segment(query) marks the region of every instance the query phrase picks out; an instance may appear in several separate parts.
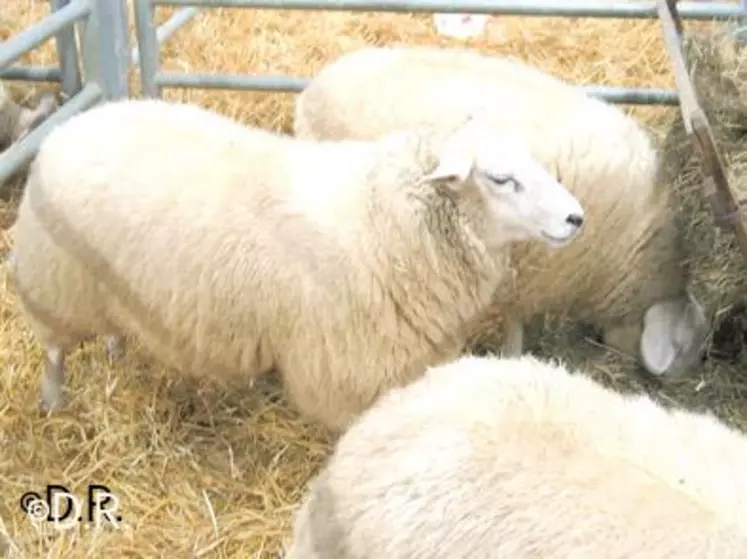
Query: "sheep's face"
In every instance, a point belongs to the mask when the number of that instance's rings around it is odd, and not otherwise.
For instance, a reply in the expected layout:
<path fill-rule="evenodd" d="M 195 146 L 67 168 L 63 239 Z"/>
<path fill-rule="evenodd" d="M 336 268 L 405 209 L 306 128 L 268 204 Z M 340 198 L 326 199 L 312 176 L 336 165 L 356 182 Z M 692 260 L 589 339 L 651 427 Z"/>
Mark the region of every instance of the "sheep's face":
<path fill-rule="evenodd" d="M 703 344 L 708 334 L 710 325 L 701 305 L 689 292 L 681 297 L 656 303 L 647 309 L 643 321 L 643 331 L 640 341 L 640 351 L 643 364 L 650 373 L 657 375 L 675 376 L 687 373 L 699 362 Z"/>
<path fill-rule="evenodd" d="M 40 97 L 36 108 L 32 110 L 28 109 L 22 109 L 17 125 L 17 129 L 14 134 L 14 141 L 18 141 L 28 134 L 40 125 L 53 114 L 57 107 L 57 103 L 53 94 L 49 93 L 45 93 Z"/>
<path fill-rule="evenodd" d="M 546 169 L 535 160 L 519 141 L 503 133 L 499 133 L 469 119 L 440 145 L 437 168 L 429 175 L 428 179 L 444 181 L 460 196 L 477 200 L 486 242 L 493 245 L 500 245 L 511 242 L 540 239 L 552 246 L 562 246 L 574 238 L 582 226 L 585 212 L 576 197 L 553 177 Z"/>

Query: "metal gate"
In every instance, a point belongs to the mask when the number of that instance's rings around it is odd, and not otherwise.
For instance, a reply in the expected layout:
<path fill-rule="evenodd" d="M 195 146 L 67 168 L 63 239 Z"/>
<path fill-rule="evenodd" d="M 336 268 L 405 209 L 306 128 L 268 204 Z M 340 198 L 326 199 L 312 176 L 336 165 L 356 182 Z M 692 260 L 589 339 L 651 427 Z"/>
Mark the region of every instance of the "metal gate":
<path fill-rule="evenodd" d="M 495 15 L 654 19 L 658 17 L 655 1 L 637 3 L 623 0 L 401 0 L 135 0 L 137 39 L 141 49 L 140 70 L 143 92 L 148 97 L 160 97 L 162 87 L 183 88 L 197 88 L 297 92 L 304 88 L 309 76 L 258 76 L 170 72 L 160 70 L 157 34 L 153 21 L 153 7 L 158 5 L 203 7 L 207 8 L 224 7 L 266 9 L 360 11 L 455 13 L 482 13 Z M 677 105 L 677 94 L 673 91 L 654 89 L 590 86 L 581 86 L 590 94 L 615 103 Z M 682 2 L 678 10 L 682 19 L 697 20 L 721 20 L 747 16 L 747 0 L 742 0 L 742 4 Z"/>

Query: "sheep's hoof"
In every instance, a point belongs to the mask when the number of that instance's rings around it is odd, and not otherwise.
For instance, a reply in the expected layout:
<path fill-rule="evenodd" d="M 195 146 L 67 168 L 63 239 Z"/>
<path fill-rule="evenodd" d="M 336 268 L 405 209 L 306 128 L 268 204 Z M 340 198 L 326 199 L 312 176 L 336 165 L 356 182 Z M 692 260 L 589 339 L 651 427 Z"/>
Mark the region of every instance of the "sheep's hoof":
<path fill-rule="evenodd" d="M 524 340 L 523 323 L 517 322 L 509 321 L 506 327 L 506 336 L 503 348 L 503 357 L 520 357 L 523 353 Z"/>
<path fill-rule="evenodd" d="M 42 413 L 53 413 L 61 411 L 65 406 L 66 404 L 62 386 L 59 384 L 55 383 L 53 377 L 52 379 L 45 377 L 42 382 L 39 401 L 39 408 Z"/>
<path fill-rule="evenodd" d="M 39 411 L 43 414 L 61 412 L 66 406 L 65 398 L 59 393 L 53 393 L 50 391 L 43 388 L 41 396 L 38 402 Z"/>
<path fill-rule="evenodd" d="M 110 366 L 114 365 L 124 357 L 125 349 L 125 342 L 123 337 L 111 335 L 107 338 L 106 345 L 106 352 Z"/>

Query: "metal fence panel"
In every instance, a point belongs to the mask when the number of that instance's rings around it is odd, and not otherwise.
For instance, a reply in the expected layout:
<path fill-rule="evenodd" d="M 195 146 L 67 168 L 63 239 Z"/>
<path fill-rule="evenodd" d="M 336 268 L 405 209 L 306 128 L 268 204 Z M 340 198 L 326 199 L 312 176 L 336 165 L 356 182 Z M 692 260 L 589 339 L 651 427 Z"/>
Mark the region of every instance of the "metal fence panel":
<path fill-rule="evenodd" d="M 0 185 L 8 179 L 19 169 L 29 163 L 35 155 L 42 141 L 54 127 L 64 122 L 77 113 L 93 106 L 102 99 L 102 92 L 97 84 L 91 83 L 86 86 L 53 114 L 19 142 L 15 143 L 0 156 Z"/>
<path fill-rule="evenodd" d="M 197 15 L 203 11 L 203 8 L 193 7 L 179 9 L 176 13 L 163 24 L 157 28 L 156 32 L 157 42 L 160 44 L 166 41 L 177 31 L 182 27 L 194 19 Z M 139 49 L 137 46 L 132 50 L 131 59 L 131 64 L 139 64 Z"/>
<path fill-rule="evenodd" d="M 69 28 L 72 23 L 87 16 L 91 13 L 91 7 L 88 0 L 74 0 L 67 5 L 15 36 L 0 45 L 0 70 L 4 68 L 28 52 L 34 49 L 65 28 Z"/>
<path fill-rule="evenodd" d="M 53 79 L 61 83 L 66 102 L 40 125 L 0 155 L 0 185 L 32 160 L 44 138 L 55 127 L 80 111 L 87 109 L 104 99 L 115 99 L 127 97 L 129 93 L 128 82 L 129 56 L 126 0 L 50 0 L 52 12 L 41 20 L 0 45 L 0 69 L 3 78 L 28 79 Z M 38 67 L 7 67 L 19 58 L 53 37 L 55 38 L 60 66 L 56 68 Z M 80 66 L 73 26 L 79 22 L 86 23 L 84 30 L 84 53 L 85 81 L 81 77 Z"/>
<path fill-rule="evenodd" d="M 129 97 L 129 86 L 128 73 L 130 64 L 129 35 L 127 8 L 125 0 L 90 0 L 93 9 L 83 32 L 84 65 L 87 79 L 97 82 L 107 100 L 115 100 Z"/>
<path fill-rule="evenodd" d="M 148 0 L 135 0 L 135 9 L 136 29 L 139 52 L 139 62 L 142 90 L 144 96 L 151 98 L 157 98 L 161 96 L 160 88 L 156 80 L 158 75 L 160 52 L 156 30 L 153 17 L 152 3 Z"/>
<path fill-rule="evenodd" d="M 55 37 L 58 56 L 60 67 L 60 75 L 61 89 L 65 98 L 69 98 L 82 88 L 82 80 L 75 34 L 74 28 L 71 26 L 60 31 Z M 53 11 L 57 11 L 70 4 L 71 0 L 51 0 L 51 7 Z"/>
<path fill-rule="evenodd" d="M 170 72 L 160 72 L 156 77 L 156 83 L 159 87 L 240 90 L 248 90 L 270 92 L 301 92 L 311 79 L 292 76 L 259 76 Z M 662 89 L 646 88 L 632 88 L 608 86 L 578 86 L 592 96 L 615 103 L 626 104 L 653 104 L 675 106 L 679 103 L 676 92 Z"/>
<path fill-rule="evenodd" d="M 162 87 L 203 88 L 297 92 L 304 88 L 310 77 L 286 76 L 211 75 L 159 71 L 160 44 L 192 19 L 204 8 L 223 7 L 267 9 L 456 13 L 475 13 L 500 15 L 651 19 L 658 17 L 655 4 L 600 0 L 572 3 L 568 0 L 360 0 L 135 0 L 137 47 L 129 51 L 126 0 L 50 0 L 53 8 L 51 15 L 0 45 L 0 77 L 7 79 L 25 79 L 35 81 L 59 81 L 66 96 L 71 98 L 53 116 L 0 157 L 0 182 L 32 158 L 43 138 L 53 126 L 104 99 L 121 99 L 129 96 L 128 71 L 131 63 L 139 62 L 143 93 L 149 97 L 160 97 Z M 676 92 L 655 89 L 591 86 L 582 87 L 591 95 L 617 103 L 674 105 L 678 102 Z M 740 4 L 684 2 L 677 9 L 683 19 L 720 20 L 746 17 L 747 0 Z M 55 36 L 60 64 L 59 68 L 39 67 L 9 67 L 11 62 Z M 186 6 L 160 27 L 156 28 L 152 12 L 156 5 Z M 83 63 L 86 84 L 83 88 L 79 60 L 72 22 L 83 24 Z"/>
<path fill-rule="evenodd" d="M 103 100 L 115 100 L 129 97 L 128 68 L 139 58 L 138 49 L 129 49 L 128 0 L 49 0 L 53 13 L 0 45 L 0 79 L 59 82 L 66 102 L 41 125 L 0 155 L 0 185 L 33 158 L 46 134 L 54 127 L 79 112 L 87 109 Z M 25 54 L 51 38 L 55 37 L 59 63 L 59 67 L 33 66 L 8 66 Z M 156 39 L 150 52 L 158 57 L 158 45 L 201 12 L 201 8 L 186 8 L 177 11 L 166 23 L 153 32 Z M 78 52 L 75 25 L 80 27 L 82 58 Z"/>
<path fill-rule="evenodd" d="M 153 20 L 153 8 L 158 5 L 271 9 L 455 13 L 474 13 L 499 15 L 653 19 L 658 17 L 656 3 L 636 3 L 602 0 L 579 2 L 556 0 L 273 0 L 136 0 L 135 6 L 140 59 L 140 80 L 145 97 L 160 98 L 163 87 L 292 92 L 302 91 L 311 76 L 236 75 L 174 72 L 160 70 L 157 34 Z M 591 95 L 613 103 L 637 104 L 678 105 L 677 93 L 670 90 L 590 85 L 581 87 Z M 677 7 L 682 19 L 707 20 L 743 19 L 747 14 L 747 0 L 742 0 L 742 4 L 683 2 Z"/>
<path fill-rule="evenodd" d="M 60 67 L 34 66 L 11 66 L 0 72 L 0 79 L 6 80 L 10 80 L 40 82 L 61 82 L 62 78 Z"/>
<path fill-rule="evenodd" d="M 343 11 L 467 13 L 504 15 L 616 18 L 657 19 L 657 10 L 654 3 L 633 3 L 626 1 L 602 0 L 587 0 L 583 2 L 564 0 L 151 0 L 154 5 L 250 8 Z M 741 6 L 728 3 L 705 3 L 683 2 L 678 10 L 682 19 L 725 19 L 743 14 Z"/>

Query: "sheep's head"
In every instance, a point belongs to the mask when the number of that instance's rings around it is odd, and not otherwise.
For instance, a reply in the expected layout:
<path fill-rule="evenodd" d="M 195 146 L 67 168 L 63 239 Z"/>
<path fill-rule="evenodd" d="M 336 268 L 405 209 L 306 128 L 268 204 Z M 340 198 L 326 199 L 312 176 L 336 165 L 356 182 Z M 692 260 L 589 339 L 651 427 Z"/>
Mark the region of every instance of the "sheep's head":
<path fill-rule="evenodd" d="M 54 113 L 57 108 L 57 102 L 53 93 L 45 93 L 40 96 L 36 109 L 22 109 L 20 113 L 14 140 L 18 141 L 24 137 L 36 128 Z"/>
<path fill-rule="evenodd" d="M 476 115 L 471 115 L 440 142 L 434 151 L 436 158 L 435 167 L 423 180 L 443 185 L 458 198 L 467 199 L 473 202 L 472 206 L 477 207 L 485 242 L 497 247 L 511 242 L 539 239 L 554 247 L 565 245 L 575 237 L 583 223 L 584 211 L 577 198 L 532 157 L 528 149 L 507 130 L 502 131 L 485 125 L 488 121 Z"/>
<path fill-rule="evenodd" d="M 647 309 L 643 321 L 643 331 L 640 341 L 640 351 L 643 364 L 650 373 L 657 375 L 677 376 L 688 372 L 699 362 L 703 344 L 709 332 L 709 324 L 702 306 L 688 291 L 683 296 L 656 303 Z"/>

